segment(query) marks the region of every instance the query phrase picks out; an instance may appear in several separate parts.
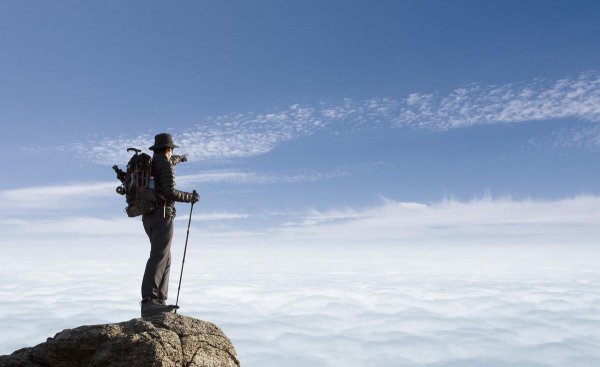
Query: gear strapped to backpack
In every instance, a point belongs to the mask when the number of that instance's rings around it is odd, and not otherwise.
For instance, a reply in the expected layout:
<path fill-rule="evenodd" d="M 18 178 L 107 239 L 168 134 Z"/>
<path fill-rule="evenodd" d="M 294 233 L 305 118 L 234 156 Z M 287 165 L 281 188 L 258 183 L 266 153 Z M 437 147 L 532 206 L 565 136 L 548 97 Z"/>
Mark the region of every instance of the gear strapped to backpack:
<path fill-rule="evenodd" d="M 152 157 L 135 148 L 128 148 L 127 151 L 134 151 L 134 154 L 127 164 L 126 171 L 123 171 L 116 165 L 111 168 L 116 172 L 117 178 L 123 183 L 115 190 L 121 195 L 125 195 L 127 204 L 125 211 L 130 218 L 149 213 L 156 208 L 157 200 L 157 196 L 155 190 L 155 183 L 152 171 Z"/>

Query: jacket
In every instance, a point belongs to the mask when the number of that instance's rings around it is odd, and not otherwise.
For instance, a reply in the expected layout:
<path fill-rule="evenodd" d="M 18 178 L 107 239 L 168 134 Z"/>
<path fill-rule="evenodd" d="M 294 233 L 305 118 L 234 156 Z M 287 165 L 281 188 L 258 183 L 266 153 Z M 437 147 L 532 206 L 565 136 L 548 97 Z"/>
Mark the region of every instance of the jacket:
<path fill-rule="evenodd" d="M 152 161 L 152 170 L 156 186 L 156 191 L 158 199 L 157 206 L 157 210 L 164 210 L 166 216 L 173 217 L 175 216 L 174 202 L 191 202 L 193 197 L 192 193 L 176 190 L 175 173 L 175 164 L 179 163 L 177 156 L 173 156 L 171 160 L 168 160 L 164 154 L 158 154 L 154 153 Z"/>

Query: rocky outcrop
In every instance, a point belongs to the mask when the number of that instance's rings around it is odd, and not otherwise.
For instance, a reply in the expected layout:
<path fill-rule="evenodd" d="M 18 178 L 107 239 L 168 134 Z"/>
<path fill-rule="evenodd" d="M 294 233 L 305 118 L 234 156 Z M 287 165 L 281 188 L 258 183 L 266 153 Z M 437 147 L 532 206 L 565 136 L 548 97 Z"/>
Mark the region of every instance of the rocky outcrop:
<path fill-rule="evenodd" d="M 161 314 L 146 318 L 140 318 L 121 323 L 87 326 L 64 330 L 46 341 L 34 347 L 21 349 L 8 356 L 0 356 L 0 367 L 147 367 L 153 366 L 212 367 L 236 367 L 240 365 L 236 352 L 231 342 L 219 328 L 211 323 L 185 316 L 174 314 Z"/>

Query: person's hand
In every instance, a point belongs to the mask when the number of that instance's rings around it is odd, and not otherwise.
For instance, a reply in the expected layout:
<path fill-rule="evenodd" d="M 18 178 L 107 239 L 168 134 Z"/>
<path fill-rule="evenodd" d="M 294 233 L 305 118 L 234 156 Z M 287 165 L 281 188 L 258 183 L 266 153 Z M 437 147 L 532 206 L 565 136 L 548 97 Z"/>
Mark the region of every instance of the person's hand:
<path fill-rule="evenodd" d="M 199 201 L 200 197 L 198 193 L 194 190 L 193 190 L 192 194 L 191 203 L 193 204 Z"/>
<path fill-rule="evenodd" d="M 180 162 L 187 162 L 188 160 L 188 155 L 187 153 L 185 154 L 180 156 Z"/>

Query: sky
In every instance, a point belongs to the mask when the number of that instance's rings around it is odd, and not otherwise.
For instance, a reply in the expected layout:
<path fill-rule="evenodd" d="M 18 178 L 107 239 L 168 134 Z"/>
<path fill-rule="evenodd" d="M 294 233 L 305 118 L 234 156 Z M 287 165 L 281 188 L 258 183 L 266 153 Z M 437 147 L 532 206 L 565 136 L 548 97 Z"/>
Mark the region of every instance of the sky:
<path fill-rule="evenodd" d="M 221 217 L 215 225 L 254 230 L 274 229 L 322 213 L 385 211 L 390 202 L 437 205 L 449 200 L 468 202 L 491 199 L 551 202 L 598 195 L 596 160 L 600 144 L 600 81 L 597 18 L 600 8 L 593 2 L 443 2 L 437 1 L 347 2 L 181 2 L 175 5 L 158 2 L 93 2 L 86 4 L 65 1 L 58 4 L 7 2 L 2 5 L 0 41 L 4 56 L 0 60 L 0 118 L 7 141 L 0 148 L 3 154 L 19 157 L 0 163 L 8 174 L 0 192 L 3 204 L 16 211 L 2 221 L 56 219 L 74 216 L 107 220 L 122 219 L 123 200 L 108 190 L 109 182 L 117 183 L 110 166 L 126 164 L 130 145 L 147 151 L 156 133 L 171 132 L 191 161 L 178 167 L 179 189 L 201 193 L 203 214 Z"/>
<path fill-rule="evenodd" d="M 147 243 L 139 218 L 127 218 L 111 165 L 126 166 L 129 146 L 149 151 L 155 134 L 169 132 L 190 160 L 177 166 L 177 188 L 201 193 L 201 200 L 195 207 L 190 240 L 211 254 L 217 263 L 192 258 L 191 282 L 196 288 L 194 315 L 210 314 L 221 323 L 249 365 L 292 365 L 289 335 L 308 335 L 300 347 L 317 335 L 334 350 L 344 350 L 345 331 L 338 323 L 353 321 L 374 332 L 351 334 L 366 358 L 349 358 L 347 365 L 368 365 L 371 343 L 382 343 L 380 361 L 400 361 L 397 365 L 460 366 L 508 366 L 598 365 L 600 356 L 585 344 L 600 338 L 589 326 L 599 321 L 599 267 L 600 176 L 596 161 L 600 150 L 600 4 L 593 1 L 263 1 L 91 1 L 6 1 L 0 3 L 0 123 L 3 133 L 0 192 L 0 247 L 4 253 L 2 295 L 32 304 L 18 313 L 0 307 L 0 324 L 15 336 L 0 340 L 0 352 L 7 353 L 70 326 L 74 322 L 116 322 L 134 312 Z M 455 306 L 492 310 L 485 332 L 473 334 L 471 341 L 503 340 L 506 350 L 486 349 L 476 356 L 451 347 L 427 360 L 397 346 L 403 344 L 434 350 L 471 327 L 477 318 L 445 313 L 454 323 L 432 323 L 435 303 L 452 298 Z M 402 321 L 376 332 L 380 314 L 389 320 L 411 308 L 419 299 L 415 324 L 447 331 L 438 340 L 410 331 Z M 133 288 L 118 291 L 119 279 L 110 282 L 115 312 L 98 315 L 86 308 L 98 301 L 103 274 L 122 275 Z M 350 310 L 329 323 L 334 334 L 320 334 L 319 306 L 308 301 L 288 309 L 304 293 L 335 309 L 335 296 Z M 502 333 L 520 324 L 548 326 L 558 334 L 579 322 L 573 338 L 533 341 L 545 333 L 540 327 L 528 337 Z M 179 257 L 190 206 L 178 204 L 174 253 Z M 322 350 L 298 365 L 335 365 L 336 359 Z M 506 296 L 525 297 L 511 309 L 509 325 L 501 316 Z M 225 292 L 241 292 L 237 309 L 228 315 L 218 311 L 231 302 Z M 227 319 L 238 310 L 257 322 L 254 335 L 242 319 Z M 541 300 L 532 301 L 524 294 L 529 290 L 547 300 L 552 316 Z M 270 296 L 279 307 L 257 301 L 257 293 Z M 522 352 L 514 361 L 504 360 L 512 346 Z M 446 276 L 453 279 L 453 297 L 444 292 Z M 548 350 L 555 360 L 537 360 L 538 350 Z M 38 316 L 46 305 L 55 315 L 46 320 Z M 240 253 L 256 262 L 253 266 L 236 260 Z M 216 264 L 235 257 L 236 268 Z M 572 281 L 556 283 L 556 270 Z M 261 343 L 256 333 L 274 331 Z M 252 275 L 257 270 L 272 271 L 273 276 Z M 200 295 L 215 297 L 213 303 L 202 303 Z M 80 296 L 76 314 L 68 305 Z M 279 273 L 281 282 L 268 284 Z M 570 318 L 581 311 L 579 321 Z"/>

